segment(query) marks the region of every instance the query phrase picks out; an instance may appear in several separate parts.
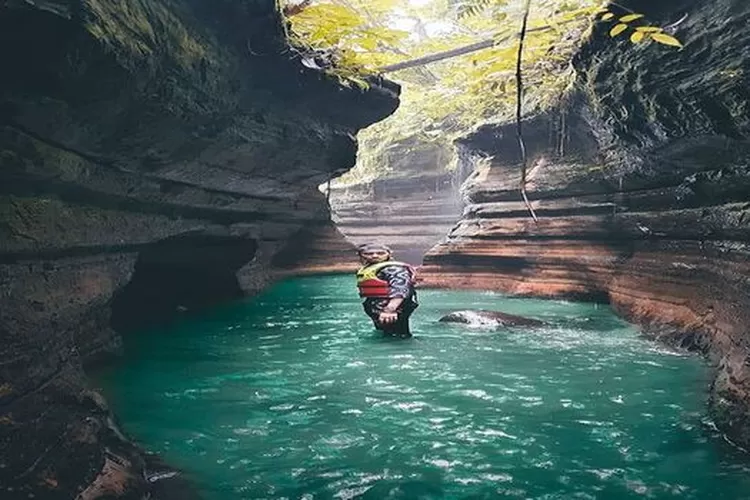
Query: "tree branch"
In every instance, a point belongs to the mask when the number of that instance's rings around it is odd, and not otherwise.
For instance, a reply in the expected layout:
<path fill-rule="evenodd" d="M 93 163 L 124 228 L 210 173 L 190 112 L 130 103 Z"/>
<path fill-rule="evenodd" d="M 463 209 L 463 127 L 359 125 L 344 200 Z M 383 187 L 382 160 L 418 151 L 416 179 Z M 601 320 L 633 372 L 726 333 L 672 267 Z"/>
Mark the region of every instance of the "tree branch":
<path fill-rule="evenodd" d="M 386 66 L 379 68 L 378 73 L 385 73 L 393 72 L 424 65 L 485 49 L 506 41 L 516 35 L 506 35 L 500 38 L 496 35 L 491 38 L 453 49 Z M 554 27 L 548 25 L 525 30 L 526 33 L 545 31 Z M 561 25 L 578 21 L 578 19 L 571 19 L 556 24 Z"/>

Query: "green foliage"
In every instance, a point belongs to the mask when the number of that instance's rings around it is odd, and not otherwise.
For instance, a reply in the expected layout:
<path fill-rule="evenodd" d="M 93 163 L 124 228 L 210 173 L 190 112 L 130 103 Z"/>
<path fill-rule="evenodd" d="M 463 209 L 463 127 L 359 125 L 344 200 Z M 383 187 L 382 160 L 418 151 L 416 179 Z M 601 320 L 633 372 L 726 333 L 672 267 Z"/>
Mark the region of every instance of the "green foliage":
<path fill-rule="evenodd" d="M 289 18 L 291 29 L 289 36 L 292 43 L 302 53 L 303 63 L 309 66 L 317 66 L 340 79 L 345 84 L 351 83 L 363 87 L 368 86 L 362 77 L 376 72 L 379 67 L 396 62 L 402 58 L 392 49 L 404 41 L 409 35 L 407 31 L 391 28 L 376 21 L 381 18 L 396 7 L 401 0 L 371 0 L 364 5 L 364 2 L 343 2 L 325 1 L 314 3 Z M 314 57 L 323 58 L 323 63 L 319 65 Z"/>
<path fill-rule="evenodd" d="M 88 32 L 116 55 L 121 63 L 127 66 L 135 66 L 157 55 L 159 44 L 168 46 L 166 52 L 182 67 L 191 68 L 201 60 L 209 57 L 207 44 L 190 32 L 168 7 L 160 4 L 150 6 L 135 0 L 88 0 L 85 4 L 85 27 Z"/>
<path fill-rule="evenodd" d="M 462 18 L 470 16 L 478 16 L 484 14 L 497 8 L 506 5 L 508 1 L 490 0 L 458 0 L 453 4 L 459 18 Z"/>
<path fill-rule="evenodd" d="M 448 123 L 453 130 L 459 124 L 464 126 L 497 114 L 498 101 L 511 101 L 519 19 L 518 6 L 506 0 L 434 0 L 421 7 L 416 7 L 407 0 L 320 0 L 290 18 L 292 40 L 303 54 L 319 54 L 324 51 L 334 59 L 326 70 L 345 81 L 377 72 L 379 67 L 458 47 L 494 37 L 497 43 L 491 48 L 432 65 L 428 69 L 403 71 L 398 76 L 405 86 L 418 86 L 418 92 L 405 92 L 404 106 L 411 106 L 410 96 L 421 102 L 412 103 L 420 109 L 421 122 L 436 125 Z M 554 69 L 566 69 L 570 53 L 580 37 L 580 28 L 599 9 L 594 0 L 535 0 L 529 28 L 543 28 L 528 35 L 524 72 L 544 88 L 547 82 L 559 87 Z M 427 34 L 428 29 L 443 29 L 439 34 Z"/>
<path fill-rule="evenodd" d="M 515 68 L 523 2 L 518 0 L 313 0 L 309 6 L 289 18 L 290 37 L 304 63 L 314 66 L 320 58 L 325 60 L 321 67 L 350 85 L 366 86 L 362 76 L 378 73 L 378 68 L 488 40 L 495 42 L 487 49 L 440 61 L 424 67 L 400 71 L 396 77 L 403 86 L 401 107 L 393 116 L 361 132 L 358 167 L 345 177 L 347 182 L 370 179 L 386 173 L 389 167 L 384 160 L 391 147 L 411 140 L 440 142 L 445 146 L 451 145 L 454 139 L 485 123 L 506 121 L 514 115 L 516 96 Z M 524 44 L 523 69 L 524 81 L 523 108 L 526 114 L 542 111 L 555 103 L 572 81 L 574 74 L 569 61 L 595 21 L 615 23 L 610 33 L 615 36 L 628 32 L 633 43 L 650 40 L 669 45 L 682 46 L 660 28 L 646 24 L 643 15 L 635 13 L 619 16 L 601 7 L 600 0 L 532 0 L 527 33 Z"/>

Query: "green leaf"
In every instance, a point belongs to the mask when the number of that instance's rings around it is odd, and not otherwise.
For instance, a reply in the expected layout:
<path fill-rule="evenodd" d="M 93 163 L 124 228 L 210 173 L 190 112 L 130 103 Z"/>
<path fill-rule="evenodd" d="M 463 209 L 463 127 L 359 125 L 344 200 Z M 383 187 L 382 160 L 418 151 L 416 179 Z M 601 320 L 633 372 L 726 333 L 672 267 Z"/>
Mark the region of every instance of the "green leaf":
<path fill-rule="evenodd" d="M 369 51 L 374 51 L 378 46 L 378 40 L 374 38 L 368 37 L 363 37 L 356 43 L 363 49 Z"/>
<path fill-rule="evenodd" d="M 655 33 L 651 35 L 651 38 L 660 43 L 671 46 L 682 48 L 683 46 L 681 42 L 673 36 L 663 33 Z"/>
<path fill-rule="evenodd" d="M 659 27 L 649 26 L 642 26 L 634 28 L 638 31 L 646 33 L 657 33 L 663 31 L 663 29 Z"/>
<path fill-rule="evenodd" d="M 635 43 L 639 43 L 644 39 L 645 35 L 645 33 L 641 31 L 634 31 L 630 37 L 630 41 L 635 44 Z"/>
<path fill-rule="evenodd" d="M 602 17 L 602 21 L 607 21 L 612 19 L 616 16 L 612 13 L 610 12 L 606 12 Z"/>
<path fill-rule="evenodd" d="M 628 25 L 626 24 L 621 23 L 619 24 L 618 24 L 610 30 L 609 35 L 610 33 L 610 37 L 614 37 L 628 29 Z"/>
<path fill-rule="evenodd" d="M 627 23 L 641 18 L 645 16 L 642 14 L 630 14 L 625 16 L 624 16 L 619 19 L 621 23 Z"/>

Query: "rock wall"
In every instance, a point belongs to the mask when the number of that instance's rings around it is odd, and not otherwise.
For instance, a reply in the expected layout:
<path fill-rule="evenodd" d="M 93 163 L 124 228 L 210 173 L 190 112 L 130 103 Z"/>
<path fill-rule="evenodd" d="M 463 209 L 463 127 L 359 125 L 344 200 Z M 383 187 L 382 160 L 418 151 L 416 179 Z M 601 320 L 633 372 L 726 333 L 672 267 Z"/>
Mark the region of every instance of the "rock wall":
<path fill-rule="evenodd" d="M 435 176 L 401 179 L 386 179 L 346 189 L 336 189 L 332 198 L 333 219 L 338 229 L 355 245 L 372 241 L 387 243 L 392 248 L 395 258 L 417 265 L 421 264 L 424 254 L 444 237 L 446 233 L 460 217 L 461 205 L 457 186 L 451 174 Z"/>
<path fill-rule="evenodd" d="M 712 415 L 731 440 L 746 447 L 750 444 L 750 213 L 750 82 L 750 36 L 744 27 L 750 18 L 750 5 L 742 0 L 713 0 L 701 3 L 677 0 L 655 3 L 638 0 L 621 3 L 633 10 L 647 14 L 649 22 L 667 27 L 686 44 L 683 50 L 611 39 L 603 22 L 574 62 L 579 73 L 576 88 L 555 111 L 528 119 L 525 130 L 530 157 L 529 196 L 541 220 L 534 224 L 517 192 L 520 172 L 514 125 L 487 126 L 463 141 L 464 148 L 494 157 L 491 167 L 475 171 L 464 186 L 469 201 L 463 219 L 446 240 L 427 255 L 422 273 L 427 285 L 492 289 L 522 295 L 583 298 L 610 302 L 621 314 L 662 340 L 708 354 L 717 370 L 710 397 Z"/>
<path fill-rule="evenodd" d="M 329 214 L 318 185 L 354 166 L 357 130 L 395 111 L 399 88 L 387 82 L 374 82 L 369 91 L 347 88 L 301 66 L 287 48 L 273 0 L 49 0 L 42 2 L 0 0 L 0 256 L 0 497 L 57 499 L 146 498 L 152 486 L 146 479 L 149 467 L 142 454 L 119 433 L 103 399 L 87 387 L 83 364 L 104 359 L 119 349 L 120 339 L 114 328 L 125 329 L 258 290 L 276 276 L 273 259 L 289 245 L 304 255 L 308 239 L 296 239 L 306 227 L 329 224 Z"/>
<path fill-rule="evenodd" d="M 322 220 L 307 225 L 296 234 L 292 245 L 289 245 L 275 256 L 272 263 L 276 275 L 281 277 L 330 274 L 353 273 L 361 266 L 356 253 L 356 247 L 352 242 L 348 241 L 331 220 Z"/>
<path fill-rule="evenodd" d="M 332 218 L 338 229 L 355 245 L 367 242 L 376 241 L 389 244 L 393 249 L 395 258 L 417 265 L 421 264 L 424 254 L 443 238 L 460 217 L 463 204 L 458 188 L 472 167 L 468 162 L 459 157 L 455 171 L 446 170 L 453 153 L 439 146 L 414 140 L 399 144 L 395 144 L 388 148 L 389 154 L 382 159 L 382 170 L 387 172 L 386 176 L 375 180 L 354 185 L 334 186 L 330 195 Z"/>

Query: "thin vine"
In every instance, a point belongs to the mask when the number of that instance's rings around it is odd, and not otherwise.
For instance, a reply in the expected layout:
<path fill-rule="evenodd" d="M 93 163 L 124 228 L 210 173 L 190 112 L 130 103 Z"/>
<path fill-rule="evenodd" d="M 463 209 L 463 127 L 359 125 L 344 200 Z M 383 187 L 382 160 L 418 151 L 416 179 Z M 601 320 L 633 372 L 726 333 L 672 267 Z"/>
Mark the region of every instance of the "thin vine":
<path fill-rule="evenodd" d="M 516 63 L 516 119 L 517 139 L 519 144 L 521 161 L 521 170 L 520 191 L 525 204 L 535 222 L 539 222 L 535 212 L 528 199 L 526 191 L 527 175 L 527 164 L 528 162 L 526 149 L 523 137 L 522 122 L 523 81 L 522 72 L 522 64 L 524 43 L 530 10 L 530 0 L 525 0 L 524 13 L 521 26 Z"/>

